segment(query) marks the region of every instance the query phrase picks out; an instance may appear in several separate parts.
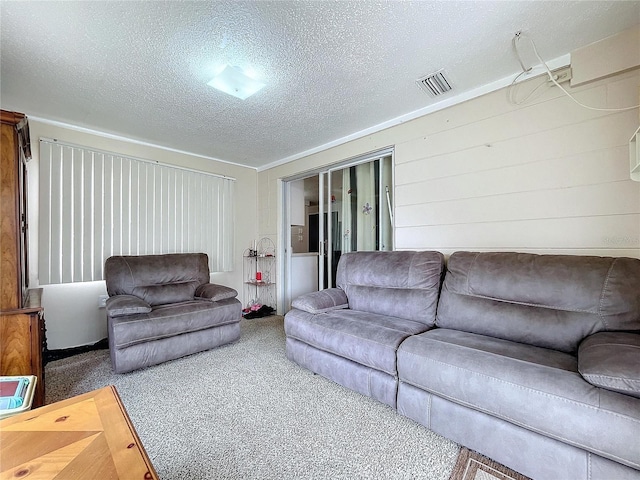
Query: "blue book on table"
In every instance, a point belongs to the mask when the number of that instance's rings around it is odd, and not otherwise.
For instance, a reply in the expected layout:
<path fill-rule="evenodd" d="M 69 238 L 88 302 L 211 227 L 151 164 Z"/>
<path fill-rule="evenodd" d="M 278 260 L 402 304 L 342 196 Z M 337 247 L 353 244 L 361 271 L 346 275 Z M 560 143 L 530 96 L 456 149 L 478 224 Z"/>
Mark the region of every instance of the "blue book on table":
<path fill-rule="evenodd" d="M 23 405 L 27 392 L 27 388 L 30 383 L 28 378 L 13 378 L 4 379 L 0 378 L 0 410 L 6 410 L 19 408 Z"/>

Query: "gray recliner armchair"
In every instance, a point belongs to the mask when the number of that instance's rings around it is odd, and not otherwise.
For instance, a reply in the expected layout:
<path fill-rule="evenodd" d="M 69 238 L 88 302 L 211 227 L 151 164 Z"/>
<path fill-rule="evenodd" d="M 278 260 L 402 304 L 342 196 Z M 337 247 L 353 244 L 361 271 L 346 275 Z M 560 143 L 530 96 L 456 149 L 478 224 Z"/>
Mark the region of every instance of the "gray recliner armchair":
<path fill-rule="evenodd" d="M 110 354 L 113 368 L 116 373 L 122 373 L 157 364 L 235 341 L 240 337 L 241 303 L 236 297 L 237 291 L 228 287 L 211 283 L 207 255 L 203 253 L 128 256 L 112 256 L 105 261 L 105 279 L 109 296 L 106 305 Z"/>

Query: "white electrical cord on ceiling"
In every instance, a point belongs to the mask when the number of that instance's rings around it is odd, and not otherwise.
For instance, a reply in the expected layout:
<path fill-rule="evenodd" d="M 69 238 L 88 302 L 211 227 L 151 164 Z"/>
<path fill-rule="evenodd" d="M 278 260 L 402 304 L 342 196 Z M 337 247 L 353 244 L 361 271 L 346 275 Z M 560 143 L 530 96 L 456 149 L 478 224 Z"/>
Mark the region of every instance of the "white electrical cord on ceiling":
<path fill-rule="evenodd" d="M 512 40 L 512 45 L 517 55 L 518 59 L 519 62 L 523 71 L 516 79 L 521 75 L 530 72 L 532 69 L 532 67 L 526 68 L 519 54 L 518 47 L 517 49 L 517 44 L 521 38 L 522 32 L 518 31 L 514 36 Z"/>
<path fill-rule="evenodd" d="M 601 108 L 589 106 L 582 103 L 576 99 L 563 87 L 558 83 L 545 61 L 540 56 L 533 40 L 521 32 L 517 32 L 512 42 L 514 47 L 523 71 L 516 77 L 512 83 L 512 87 L 518 78 L 522 75 L 529 72 L 532 68 L 525 69 L 518 50 L 516 38 L 519 40 L 522 37 L 527 38 L 530 42 L 536 57 L 544 67 L 551 82 L 552 82 L 557 86 L 570 98 L 578 105 L 584 108 L 597 111 L 602 111 L 615 112 L 632 110 L 640 107 L 640 105 L 630 106 L 632 107 L 614 108 Z M 520 104 L 527 100 L 541 85 L 539 85 L 523 100 L 519 104 Z"/>
<path fill-rule="evenodd" d="M 517 44 L 519 43 L 521 36 L 521 32 L 517 32 L 512 39 L 512 45 L 522 69 L 522 70 L 513 80 L 507 90 L 507 95 L 509 103 L 516 105 L 521 105 L 532 99 L 534 95 L 543 87 L 549 88 L 548 80 L 546 78 L 533 89 L 526 97 L 521 100 L 516 100 L 516 88 L 518 80 L 524 75 L 532 73 L 533 67 L 525 67 L 519 52 Z"/>
<path fill-rule="evenodd" d="M 511 104 L 517 105 L 521 105 L 525 103 L 532 98 L 535 93 L 539 91 L 541 87 L 548 86 L 548 81 L 546 78 L 529 93 L 524 99 L 520 100 L 515 100 L 515 88 L 518 80 L 522 75 L 526 75 L 530 72 L 531 68 L 530 69 L 522 72 L 516 76 L 510 85 L 508 89 L 508 99 Z"/>

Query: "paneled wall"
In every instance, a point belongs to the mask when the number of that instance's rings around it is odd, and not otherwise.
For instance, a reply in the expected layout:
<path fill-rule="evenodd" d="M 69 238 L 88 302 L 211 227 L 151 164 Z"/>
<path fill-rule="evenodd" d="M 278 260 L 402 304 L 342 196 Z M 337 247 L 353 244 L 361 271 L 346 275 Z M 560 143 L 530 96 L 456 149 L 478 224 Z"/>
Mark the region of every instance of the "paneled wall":
<path fill-rule="evenodd" d="M 261 187 L 259 195 L 270 208 L 264 209 L 259 226 L 261 235 L 277 236 L 280 211 L 279 179 L 390 145 L 395 146 L 395 240 L 397 249 L 436 249 L 448 254 L 456 250 L 499 250 L 640 257 L 640 183 L 631 181 L 629 175 L 628 140 L 639 124 L 638 109 L 621 112 L 605 112 L 586 109 L 576 104 L 557 88 L 543 85 L 524 104 L 516 105 L 509 101 L 506 88 L 293 162 L 260 172 L 258 182 Z M 640 72 L 636 70 L 574 88 L 566 87 L 580 102 L 599 107 L 614 108 L 638 104 Z M 519 87 L 515 98 L 524 98 L 545 79 L 538 77 Z"/>
<path fill-rule="evenodd" d="M 439 249 L 449 253 L 455 250 L 509 250 L 582 254 L 640 256 L 640 184 L 629 179 L 628 140 L 638 123 L 637 109 L 624 112 L 601 112 L 580 107 L 554 87 L 540 99 L 517 108 L 505 101 L 505 91 L 496 92 L 480 100 L 467 102 L 424 122 L 419 130 L 423 135 L 396 144 L 396 238 L 399 248 Z M 637 99 L 638 74 L 632 74 L 577 91 L 576 98 L 586 104 L 610 108 L 632 105 Z M 441 122 L 437 117 L 447 116 L 447 121 Z"/>

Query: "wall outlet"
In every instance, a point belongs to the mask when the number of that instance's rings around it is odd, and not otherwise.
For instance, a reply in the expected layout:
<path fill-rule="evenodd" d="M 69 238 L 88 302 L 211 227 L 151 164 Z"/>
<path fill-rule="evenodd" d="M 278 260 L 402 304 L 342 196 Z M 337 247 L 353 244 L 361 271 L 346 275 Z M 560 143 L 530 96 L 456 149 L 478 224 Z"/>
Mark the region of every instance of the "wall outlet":
<path fill-rule="evenodd" d="M 106 306 L 106 300 L 110 297 L 107 295 L 99 295 L 98 298 L 98 308 L 105 308 Z"/>
<path fill-rule="evenodd" d="M 553 78 L 560 84 L 571 80 L 572 76 L 572 70 L 570 66 L 566 66 L 552 71 Z M 552 86 L 555 85 L 551 80 L 547 80 L 548 84 Z"/>

